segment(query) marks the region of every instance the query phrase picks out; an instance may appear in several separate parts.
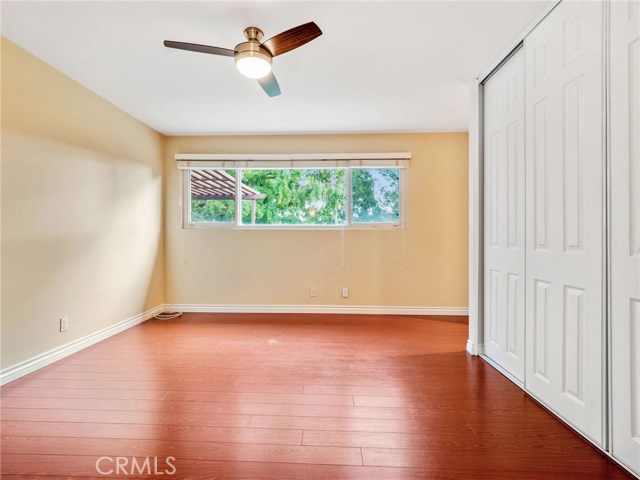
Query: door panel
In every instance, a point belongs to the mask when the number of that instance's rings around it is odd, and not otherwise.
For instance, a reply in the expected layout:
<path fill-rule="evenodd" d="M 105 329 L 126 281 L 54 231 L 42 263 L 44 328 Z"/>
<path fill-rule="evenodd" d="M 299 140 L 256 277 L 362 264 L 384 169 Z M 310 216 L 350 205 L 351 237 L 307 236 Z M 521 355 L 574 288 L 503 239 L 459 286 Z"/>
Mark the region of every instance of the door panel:
<path fill-rule="evenodd" d="M 602 4 L 598 2 L 562 2 L 531 33 L 525 41 L 527 81 L 526 104 L 526 212 L 527 218 L 526 279 L 527 299 L 526 312 L 527 355 L 525 385 L 528 390 L 598 444 L 603 442 L 603 340 L 605 331 L 603 294 L 604 176 L 603 131 Z"/>
<path fill-rule="evenodd" d="M 612 380 L 612 450 L 614 456 L 640 474 L 640 1 L 611 2 L 610 54 L 611 74 L 611 194 L 611 284 Z"/>
<path fill-rule="evenodd" d="M 524 380 L 524 160 L 524 53 L 521 48 L 484 84 L 486 110 L 484 122 L 485 136 L 485 230 L 484 254 L 485 268 L 485 314 L 484 351 L 486 355 L 520 381 Z"/>

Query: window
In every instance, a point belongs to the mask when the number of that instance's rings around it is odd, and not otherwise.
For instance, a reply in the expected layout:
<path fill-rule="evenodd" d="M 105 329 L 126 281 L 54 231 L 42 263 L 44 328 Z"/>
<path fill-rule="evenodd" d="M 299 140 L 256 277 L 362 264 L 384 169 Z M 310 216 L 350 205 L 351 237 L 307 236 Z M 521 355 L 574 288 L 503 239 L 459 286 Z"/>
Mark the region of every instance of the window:
<path fill-rule="evenodd" d="M 396 168 L 362 168 L 352 170 L 351 179 L 351 210 L 353 223 L 385 223 L 398 224 L 400 220 L 400 171 Z"/>
<path fill-rule="evenodd" d="M 241 170 L 243 188 L 246 187 L 254 189 L 262 194 L 263 198 L 259 200 L 250 200 L 243 197 L 241 224 L 266 225 L 344 225 L 346 221 L 346 169 L 252 169 L 250 170 Z"/>
<path fill-rule="evenodd" d="M 398 227 L 403 224 L 404 182 L 404 162 L 377 161 L 373 162 L 340 160 L 336 161 L 260 162 L 234 161 L 212 162 L 185 162 L 179 166 L 183 168 L 184 184 L 184 227 L 215 226 L 229 226 L 243 228 L 371 228 Z"/>
<path fill-rule="evenodd" d="M 232 170 L 192 170 L 190 179 L 191 199 L 190 219 L 194 223 L 228 223 L 235 222 L 235 194 L 236 172 Z"/>

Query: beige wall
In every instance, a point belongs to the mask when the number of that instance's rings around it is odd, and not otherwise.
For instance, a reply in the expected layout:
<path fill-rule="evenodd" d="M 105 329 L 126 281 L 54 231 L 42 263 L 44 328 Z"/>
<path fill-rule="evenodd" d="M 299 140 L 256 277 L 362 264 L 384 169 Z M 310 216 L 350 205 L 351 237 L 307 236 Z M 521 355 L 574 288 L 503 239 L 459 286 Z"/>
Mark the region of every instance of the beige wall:
<path fill-rule="evenodd" d="M 338 305 L 467 307 L 468 177 L 467 133 L 431 134 L 253 136 L 169 137 L 165 144 L 166 204 L 166 299 L 168 303 L 193 304 Z M 346 231 L 344 238 L 344 265 L 342 265 L 342 235 L 340 231 L 181 229 L 180 178 L 174 159 L 175 153 L 258 153 L 383 152 L 408 150 L 413 155 L 408 172 L 408 196 L 407 229 L 403 231 Z M 350 287 L 350 299 L 340 299 L 340 287 Z M 318 288 L 318 296 L 310 299 L 308 292 L 310 285 Z"/>
<path fill-rule="evenodd" d="M 162 156 L 163 138 L 157 133 L 10 42 L 2 39 L 2 147 L 1 151 L 2 209 L 2 369 L 140 313 L 164 302 L 162 223 Z M 70 316 L 69 332 L 58 333 L 58 318 Z"/>

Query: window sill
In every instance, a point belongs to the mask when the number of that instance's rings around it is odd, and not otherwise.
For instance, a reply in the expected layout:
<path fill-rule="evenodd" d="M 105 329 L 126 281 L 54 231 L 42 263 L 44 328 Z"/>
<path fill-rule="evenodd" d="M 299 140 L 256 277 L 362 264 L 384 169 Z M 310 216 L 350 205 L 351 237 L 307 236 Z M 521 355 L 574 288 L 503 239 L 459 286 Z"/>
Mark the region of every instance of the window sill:
<path fill-rule="evenodd" d="M 227 223 L 196 223 L 186 225 L 182 228 L 187 229 L 210 229 L 233 230 L 285 230 L 308 231 L 317 231 L 326 230 L 339 231 L 343 230 L 347 231 L 352 230 L 396 230 L 404 228 L 399 224 L 362 224 L 346 226 L 338 225 L 302 225 L 298 226 L 294 225 L 245 225 L 239 226 L 235 224 Z"/>

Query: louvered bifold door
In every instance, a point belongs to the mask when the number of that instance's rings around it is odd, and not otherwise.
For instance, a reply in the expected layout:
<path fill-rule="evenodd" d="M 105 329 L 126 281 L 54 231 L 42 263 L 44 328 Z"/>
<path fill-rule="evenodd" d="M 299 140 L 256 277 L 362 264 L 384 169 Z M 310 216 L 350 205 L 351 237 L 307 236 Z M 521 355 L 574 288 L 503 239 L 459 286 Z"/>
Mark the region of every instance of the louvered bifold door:
<path fill-rule="evenodd" d="M 604 302 L 604 185 L 605 171 L 603 105 L 603 3 L 594 1 L 566 2 L 560 4 L 525 39 L 526 71 L 526 361 L 525 388 L 596 443 L 602 444 L 603 438 L 605 307 Z"/>
<path fill-rule="evenodd" d="M 612 443 L 612 455 L 640 474 L 640 1 L 611 1 L 610 19 L 610 66 L 611 172 L 610 179 L 611 219 L 610 223 L 611 233 L 611 335 Z"/>
<path fill-rule="evenodd" d="M 524 382 L 524 326 L 525 200 L 524 175 L 525 171 L 524 106 L 524 51 L 520 48 L 484 83 L 484 193 L 484 351 L 485 355 L 520 382 Z"/>

